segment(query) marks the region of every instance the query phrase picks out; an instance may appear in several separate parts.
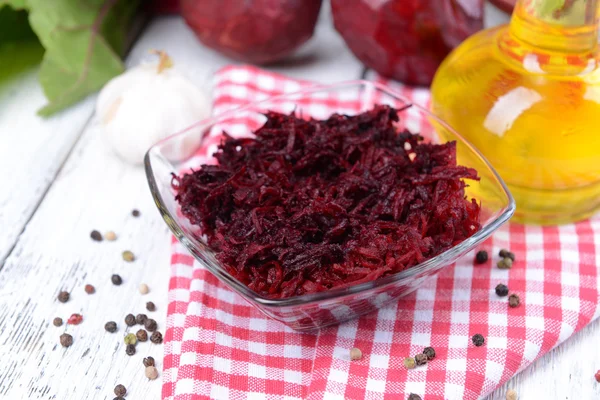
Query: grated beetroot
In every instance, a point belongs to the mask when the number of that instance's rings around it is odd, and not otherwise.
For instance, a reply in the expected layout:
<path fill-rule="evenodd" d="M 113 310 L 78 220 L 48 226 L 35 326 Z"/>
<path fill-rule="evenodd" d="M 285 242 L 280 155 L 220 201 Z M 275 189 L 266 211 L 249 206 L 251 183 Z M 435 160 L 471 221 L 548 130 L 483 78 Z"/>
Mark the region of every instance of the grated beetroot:
<path fill-rule="evenodd" d="M 475 169 L 456 165 L 456 143 L 431 144 L 405 130 L 399 132 L 393 124 L 399 120 L 398 111 L 387 106 L 377 106 L 371 110 L 355 116 L 334 114 L 326 120 L 305 120 L 296 116 L 268 111 L 266 123 L 255 132 L 256 138 L 235 139 L 227 135 L 215 155 L 218 165 L 204 165 L 198 170 L 172 179 L 183 215 L 200 228 L 228 272 L 260 295 L 271 298 L 285 298 L 373 280 L 404 270 L 439 254 L 467 238 L 480 229 L 478 203 L 465 197 L 463 178 L 478 180 Z"/>

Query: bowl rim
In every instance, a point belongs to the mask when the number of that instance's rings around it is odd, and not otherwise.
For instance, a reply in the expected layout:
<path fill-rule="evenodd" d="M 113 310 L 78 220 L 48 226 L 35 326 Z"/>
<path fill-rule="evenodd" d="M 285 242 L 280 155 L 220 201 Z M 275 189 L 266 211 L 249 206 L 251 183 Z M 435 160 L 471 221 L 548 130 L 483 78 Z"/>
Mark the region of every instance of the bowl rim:
<path fill-rule="evenodd" d="M 488 160 L 466 139 L 447 123 L 428 110 L 410 100 L 393 88 L 381 83 L 361 79 L 329 84 L 316 84 L 297 91 L 271 96 L 236 107 L 195 123 L 155 143 L 146 153 L 144 159 L 144 168 L 148 184 L 155 203 L 162 217 L 175 236 L 194 257 L 213 274 L 224 281 L 233 290 L 248 300 L 266 307 L 284 307 L 302 305 L 334 299 L 348 295 L 361 293 L 371 289 L 382 287 L 392 283 L 424 273 L 444 262 L 444 260 L 460 256 L 466 248 L 472 248 L 486 239 L 496 230 L 511 218 L 516 208 L 515 201 L 506 184 Z M 486 166 L 500 185 L 507 200 L 507 205 L 500 215 L 474 234 L 460 243 L 421 263 L 397 273 L 380 278 L 376 280 L 332 289 L 325 291 L 280 299 L 272 299 L 261 296 L 236 279 L 221 267 L 217 268 L 204 260 L 198 260 L 196 239 L 188 237 L 175 218 L 166 207 L 154 176 L 151 160 L 151 153 L 159 150 L 160 146 L 200 125 L 211 125 L 240 112 L 253 110 L 264 103 L 287 99 L 290 97 L 322 91 L 329 91 L 352 87 L 371 88 L 381 91 L 416 108 L 451 132 L 467 146 Z"/>

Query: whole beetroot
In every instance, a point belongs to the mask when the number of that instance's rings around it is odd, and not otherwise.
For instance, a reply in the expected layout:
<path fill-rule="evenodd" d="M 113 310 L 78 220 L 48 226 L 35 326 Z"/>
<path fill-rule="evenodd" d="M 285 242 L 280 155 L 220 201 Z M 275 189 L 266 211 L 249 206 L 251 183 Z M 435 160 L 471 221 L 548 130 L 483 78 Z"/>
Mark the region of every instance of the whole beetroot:
<path fill-rule="evenodd" d="M 312 37 L 321 5 L 322 0 L 180 0 L 181 14 L 203 44 L 229 57 L 246 62 L 261 64 L 271 63 L 287 56 Z"/>

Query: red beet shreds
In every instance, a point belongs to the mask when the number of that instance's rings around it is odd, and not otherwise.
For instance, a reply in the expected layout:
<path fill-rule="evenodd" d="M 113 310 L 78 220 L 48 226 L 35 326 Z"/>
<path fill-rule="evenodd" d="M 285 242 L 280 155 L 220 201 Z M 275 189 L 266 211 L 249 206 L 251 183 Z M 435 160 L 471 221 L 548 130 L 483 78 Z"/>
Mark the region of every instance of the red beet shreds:
<path fill-rule="evenodd" d="M 323 121 L 302 119 L 297 116 L 268 112 L 266 123 L 255 132 L 256 138 L 235 139 L 227 136 L 216 153 L 217 165 L 203 165 L 199 170 L 172 179 L 183 214 L 207 236 L 209 244 L 230 273 L 260 295 L 271 298 L 284 298 L 372 280 L 407 269 L 452 247 L 480 229 L 478 203 L 465 197 L 463 178 L 478 179 L 475 169 L 456 165 L 456 144 L 452 142 L 440 145 L 425 143 L 422 137 L 406 131 L 399 132 L 393 123 L 399 120 L 397 109 L 377 105 L 373 110 L 354 116 L 335 114 Z"/>

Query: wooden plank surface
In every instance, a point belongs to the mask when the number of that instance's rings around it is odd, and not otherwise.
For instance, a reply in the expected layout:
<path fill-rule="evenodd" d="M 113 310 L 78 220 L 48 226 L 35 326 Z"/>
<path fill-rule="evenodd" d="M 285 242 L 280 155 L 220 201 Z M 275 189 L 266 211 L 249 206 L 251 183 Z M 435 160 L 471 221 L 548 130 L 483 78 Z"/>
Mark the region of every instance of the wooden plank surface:
<path fill-rule="evenodd" d="M 39 120 L 33 112 L 44 102 L 32 71 L 14 86 L 9 98 L 0 98 L 0 209 L 0 263 L 10 253 L 0 274 L 0 351 L 3 361 L 0 370 L 0 398 L 113 399 L 112 388 L 119 382 L 130 388 L 129 398 L 159 398 L 160 380 L 149 382 L 144 376 L 141 359 L 151 354 L 162 368 L 162 346 L 145 343 L 138 345 L 138 353 L 130 358 L 124 352 L 124 314 L 143 312 L 146 300 L 153 300 L 159 308 L 154 314 L 163 333 L 166 311 L 169 246 L 169 235 L 150 198 L 142 169 L 123 164 L 106 146 L 96 121 L 87 122 L 92 112 L 93 98 L 49 121 Z M 504 399 L 507 388 L 515 388 L 522 399 L 600 399 L 599 385 L 595 384 L 593 374 L 600 366 L 600 349 L 594 345 L 600 332 L 600 322 L 596 322 L 544 357 L 489 396 L 489 400 Z M 230 61 L 202 47 L 179 17 L 159 18 L 151 24 L 133 50 L 129 60 L 130 66 L 147 57 L 148 48 L 166 49 L 181 69 L 198 85 L 208 87 L 216 70 Z M 299 78 L 328 82 L 358 78 L 363 70 L 331 27 L 328 14 L 324 14 L 314 39 L 291 61 L 269 68 Z M 74 311 L 84 315 L 84 323 L 67 329 L 76 339 L 72 348 L 64 349 L 57 342 L 64 329 L 52 326 L 51 320 L 57 315 L 65 319 Z M 92 229 L 116 231 L 119 239 L 114 242 L 92 242 L 88 236 Z M 64 305 L 54 299 L 60 289 L 72 291 L 72 299 Z M 109 320 L 116 320 L 120 329 L 114 334 L 104 333 L 103 324 Z M 130 265 L 121 260 L 121 252 L 128 249 L 135 253 L 138 259 Z M 151 293 L 142 297 L 136 290 L 142 281 L 150 285 Z M 111 285 L 111 273 L 119 273 L 125 282 L 119 287 Z M 87 282 L 96 286 L 97 294 L 87 295 L 82 288 Z M 133 218 L 129 212 L 135 207 L 142 211 L 141 217 Z"/>

